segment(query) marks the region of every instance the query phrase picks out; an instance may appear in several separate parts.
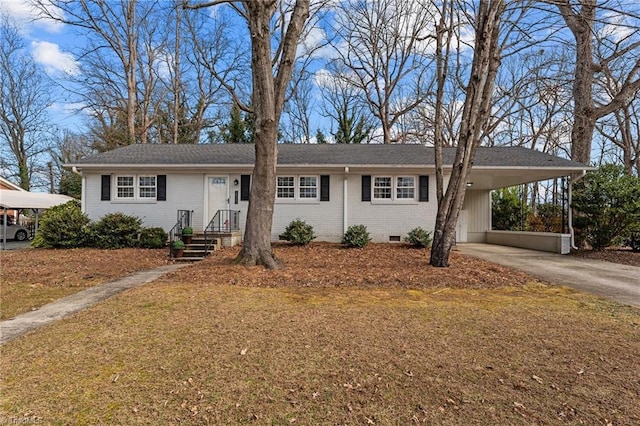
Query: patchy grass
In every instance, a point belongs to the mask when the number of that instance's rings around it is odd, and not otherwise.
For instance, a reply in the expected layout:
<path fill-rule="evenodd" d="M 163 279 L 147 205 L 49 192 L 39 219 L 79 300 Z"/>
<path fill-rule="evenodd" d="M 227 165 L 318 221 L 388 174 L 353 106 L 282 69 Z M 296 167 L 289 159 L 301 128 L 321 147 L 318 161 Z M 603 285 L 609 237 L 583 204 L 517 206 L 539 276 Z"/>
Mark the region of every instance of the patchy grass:
<path fill-rule="evenodd" d="M 83 249 L 60 250 L 40 249 L 26 249 L 0 252 L 0 280 L 1 302 L 0 319 L 4 320 L 39 307 L 68 295 L 130 274 L 142 270 L 153 268 L 167 263 L 167 250 L 121 249 L 117 250 Z"/>
<path fill-rule="evenodd" d="M 640 425 L 640 312 L 563 288 L 545 286 L 532 280 L 512 286 L 498 285 L 507 269 L 490 272 L 491 264 L 456 256 L 458 261 L 481 267 L 466 286 L 462 277 L 457 286 L 442 285 L 445 273 L 426 268 L 425 253 L 396 246 L 377 248 L 393 256 L 402 274 L 392 275 L 394 268 L 376 257 L 376 248 L 354 252 L 319 245 L 328 265 L 341 265 L 348 256 L 353 267 L 343 274 L 317 264 L 311 249 L 277 247 L 277 253 L 288 265 L 285 270 L 268 272 L 261 269 L 230 266 L 234 251 L 224 250 L 201 264 L 185 268 L 156 282 L 119 295 L 95 307 L 3 345 L 0 366 L 2 381 L 0 419 L 31 419 L 47 424 L 465 424 L 551 424 Z M 369 275 L 353 284 L 354 271 L 379 270 L 384 285 L 371 282 Z M 307 257 L 306 264 L 297 265 L 297 257 Z M 444 269 L 455 275 L 455 267 Z"/>

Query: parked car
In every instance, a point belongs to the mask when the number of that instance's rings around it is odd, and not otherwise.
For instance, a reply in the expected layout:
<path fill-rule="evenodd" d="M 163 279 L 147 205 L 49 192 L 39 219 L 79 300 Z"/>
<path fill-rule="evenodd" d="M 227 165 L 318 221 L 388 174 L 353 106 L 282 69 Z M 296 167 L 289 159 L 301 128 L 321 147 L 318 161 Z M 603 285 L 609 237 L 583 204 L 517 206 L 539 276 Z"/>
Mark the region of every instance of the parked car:
<path fill-rule="evenodd" d="M 24 226 L 12 223 L 13 222 L 9 220 L 6 227 L 7 231 L 6 239 L 13 239 L 17 241 L 24 241 L 28 239 L 29 233 L 28 229 Z M 4 239 L 4 222 L 2 217 L 0 217 L 0 239 Z"/>

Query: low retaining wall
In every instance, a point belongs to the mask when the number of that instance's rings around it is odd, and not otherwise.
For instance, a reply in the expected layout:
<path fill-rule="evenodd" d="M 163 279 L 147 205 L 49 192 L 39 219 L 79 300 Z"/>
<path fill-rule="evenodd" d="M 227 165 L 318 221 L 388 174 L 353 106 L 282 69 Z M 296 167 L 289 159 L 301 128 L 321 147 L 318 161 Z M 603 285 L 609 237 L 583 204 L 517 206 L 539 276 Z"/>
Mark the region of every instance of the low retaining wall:
<path fill-rule="evenodd" d="M 214 232 L 213 235 L 214 238 L 220 239 L 222 247 L 231 247 L 242 244 L 242 231 L 228 231 L 226 232 Z"/>
<path fill-rule="evenodd" d="M 507 231 L 486 231 L 486 242 L 492 244 L 523 248 L 562 254 L 568 254 L 570 251 L 570 234 L 564 234 L 541 232 Z"/>

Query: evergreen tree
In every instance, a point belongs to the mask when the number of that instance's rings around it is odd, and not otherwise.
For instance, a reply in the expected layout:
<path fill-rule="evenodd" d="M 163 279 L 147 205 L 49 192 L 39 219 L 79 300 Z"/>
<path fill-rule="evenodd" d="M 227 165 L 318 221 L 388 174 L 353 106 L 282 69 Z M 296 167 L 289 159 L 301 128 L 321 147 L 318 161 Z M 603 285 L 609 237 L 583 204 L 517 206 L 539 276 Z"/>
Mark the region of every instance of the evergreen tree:
<path fill-rule="evenodd" d="M 590 172 L 581 180 L 575 184 L 571 207 L 577 212 L 574 222 L 578 235 L 595 250 L 601 250 L 612 244 L 613 240 L 617 237 L 623 236 L 629 229 L 640 223 L 640 178 L 627 174 L 623 166 L 619 165 L 607 164 L 596 171 Z"/>
<path fill-rule="evenodd" d="M 318 128 L 316 135 L 316 140 L 317 144 L 326 144 L 327 142 L 326 137 L 323 132 L 319 129 Z"/>

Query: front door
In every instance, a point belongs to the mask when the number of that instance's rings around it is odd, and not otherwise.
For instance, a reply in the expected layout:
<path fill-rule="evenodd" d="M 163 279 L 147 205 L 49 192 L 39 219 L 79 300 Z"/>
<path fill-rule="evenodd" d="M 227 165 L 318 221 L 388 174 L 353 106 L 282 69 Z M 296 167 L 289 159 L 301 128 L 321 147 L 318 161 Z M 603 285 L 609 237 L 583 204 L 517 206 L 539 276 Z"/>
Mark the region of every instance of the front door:
<path fill-rule="evenodd" d="M 212 219 L 218 210 L 228 210 L 229 197 L 228 192 L 228 177 L 218 176 L 209 176 L 207 180 L 208 190 L 208 200 L 207 211 L 208 217 L 205 218 L 206 224 Z"/>

